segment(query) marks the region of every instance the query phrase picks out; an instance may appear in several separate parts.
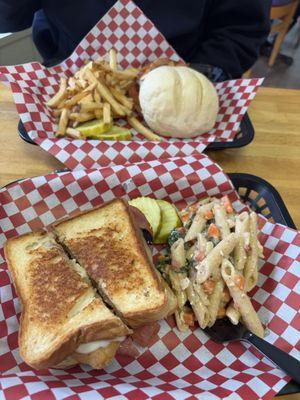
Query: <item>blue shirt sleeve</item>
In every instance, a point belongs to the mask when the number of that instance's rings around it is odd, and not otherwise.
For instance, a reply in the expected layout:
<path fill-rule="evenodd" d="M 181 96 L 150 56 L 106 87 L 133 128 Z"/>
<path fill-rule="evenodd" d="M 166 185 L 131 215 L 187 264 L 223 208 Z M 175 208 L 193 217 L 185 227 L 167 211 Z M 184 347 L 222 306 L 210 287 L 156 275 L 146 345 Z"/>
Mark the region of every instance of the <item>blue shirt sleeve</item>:
<path fill-rule="evenodd" d="M 0 0 L 0 33 L 15 32 L 29 28 L 32 24 L 34 13 L 42 7 L 41 1 L 37 0 Z"/>
<path fill-rule="evenodd" d="M 270 16 L 271 0 L 209 0 L 209 10 L 205 20 L 205 31 L 191 59 L 192 62 L 198 62 L 210 64 L 217 66 L 229 73 L 234 77 L 238 77 L 252 66 L 258 57 L 259 49 L 266 39 L 270 29 Z"/>

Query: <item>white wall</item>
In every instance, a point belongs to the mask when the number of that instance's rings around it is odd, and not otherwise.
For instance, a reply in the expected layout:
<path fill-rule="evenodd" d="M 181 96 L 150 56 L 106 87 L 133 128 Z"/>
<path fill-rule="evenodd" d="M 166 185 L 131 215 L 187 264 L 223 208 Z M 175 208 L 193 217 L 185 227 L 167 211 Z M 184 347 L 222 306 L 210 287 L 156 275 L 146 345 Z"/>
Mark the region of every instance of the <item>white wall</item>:
<path fill-rule="evenodd" d="M 32 61 L 41 61 L 41 58 L 34 45 L 31 36 L 31 28 L 17 33 L 9 34 L 0 34 L 0 65 L 11 65 L 20 64 Z"/>

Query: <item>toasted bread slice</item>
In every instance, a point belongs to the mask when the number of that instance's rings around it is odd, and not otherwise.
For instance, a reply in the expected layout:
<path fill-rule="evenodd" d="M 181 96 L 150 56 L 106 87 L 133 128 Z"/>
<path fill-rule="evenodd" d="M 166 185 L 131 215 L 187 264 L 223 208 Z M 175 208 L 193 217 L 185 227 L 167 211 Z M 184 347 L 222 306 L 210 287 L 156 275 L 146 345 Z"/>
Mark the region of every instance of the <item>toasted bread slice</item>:
<path fill-rule="evenodd" d="M 98 286 L 99 291 L 105 301 L 109 303 L 120 317 L 132 328 L 147 324 L 162 318 L 174 311 L 174 300 L 172 292 L 165 289 L 161 282 L 158 274 L 153 267 L 151 254 L 147 253 L 148 248 L 139 229 L 136 225 L 128 203 L 120 199 L 116 199 L 96 209 L 89 211 L 57 224 L 53 228 L 59 240 L 67 250 L 86 270 L 88 275 Z"/>
<path fill-rule="evenodd" d="M 108 309 L 96 292 L 84 269 L 67 256 L 61 245 L 57 244 L 52 233 L 37 232 L 27 234 L 8 240 L 5 245 L 5 253 L 11 275 L 22 306 L 19 335 L 19 344 L 21 356 L 27 364 L 38 369 L 57 365 L 74 352 L 80 344 L 102 339 L 112 339 L 119 336 L 124 336 L 130 332 L 123 322 Z"/>

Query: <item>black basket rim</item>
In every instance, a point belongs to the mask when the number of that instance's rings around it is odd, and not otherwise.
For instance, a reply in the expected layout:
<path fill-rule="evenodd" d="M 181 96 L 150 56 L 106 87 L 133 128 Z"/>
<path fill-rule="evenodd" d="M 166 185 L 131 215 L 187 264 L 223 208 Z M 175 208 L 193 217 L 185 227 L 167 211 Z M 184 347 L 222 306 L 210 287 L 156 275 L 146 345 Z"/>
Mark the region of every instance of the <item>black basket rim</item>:
<path fill-rule="evenodd" d="M 253 141 L 255 133 L 254 128 L 247 112 L 243 116 L 240 126 L 240 130 L 236 134 L 234 139 L 230 142 L 225 142 L 219 141 L 213 142 L 208 144 L 205 150 L 221 150 L 244 147 L 249 144 Z M 20 118 L 19 120 L 17 129 L 20 137 L 26 142 L 33 145 L 37 145 L 37 143 L 32 140 L 26 131 L 22 122 Z M 237 138 L 241 130 L 243 134 L 241 138 Z"/>
<path fill-rule="evenodd" d="M 274 186 L 264 179 L 255 175 L 246 173 L 228 173 L 228 175 L 231 180 L 238 179 L 244 179 L 261 184 L 267 188 L 269 193 L 273 196 L 274 202 L 278 207 L 281 214 L 282 219 L 285 221 L 284 225 L 293 229 L 298 230 L 281 196 L 278 191 Z M 283 223 L 278 221 L 277 223 Z"/>

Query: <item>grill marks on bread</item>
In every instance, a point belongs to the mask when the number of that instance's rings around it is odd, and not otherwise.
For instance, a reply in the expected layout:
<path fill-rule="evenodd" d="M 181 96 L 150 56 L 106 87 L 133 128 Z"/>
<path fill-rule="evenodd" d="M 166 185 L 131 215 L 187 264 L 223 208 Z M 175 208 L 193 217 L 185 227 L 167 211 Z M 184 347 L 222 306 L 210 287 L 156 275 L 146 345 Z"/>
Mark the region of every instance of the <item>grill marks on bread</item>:
<path fill-rule="evenodd" d="M 29 288 L 31 293 L 29 303 L 35 304 L 30 315 L 31 320 L 35 320 L 48 325 L 54 325 L 60 322 L 67 318 L 68 314 L 74 305 L 85 293 L 89 289 L 89 285 L 82 278 L 70 265 L 70 261 L 59 247 L 54 246 L 49 249 L 41 247 L 31 252 L 36 256 L 28 269 Z M 47 268 L 44 267 L 47 262 Z"/>
<path fill-rule="evenodd" d="M 65 244 L 71 249 L 73 256 L 77 259 L 79 263 L 84 265 L 89 276 L 96 282 L 102 281 L 105 282 L 105 291 L 108 293 L 114 293 L 134 291 L 144 285 L 145 281 L 142 274 L 137 275 L 137 270 L 139 267 L 138 256 L 130 246 L 128 246 L 128 242 L 120 235 L 120 231 L 117 226 L 99 228 L 96 235 L 91 231 L 83 237 L 74 239 L 66 240 Z"/>

